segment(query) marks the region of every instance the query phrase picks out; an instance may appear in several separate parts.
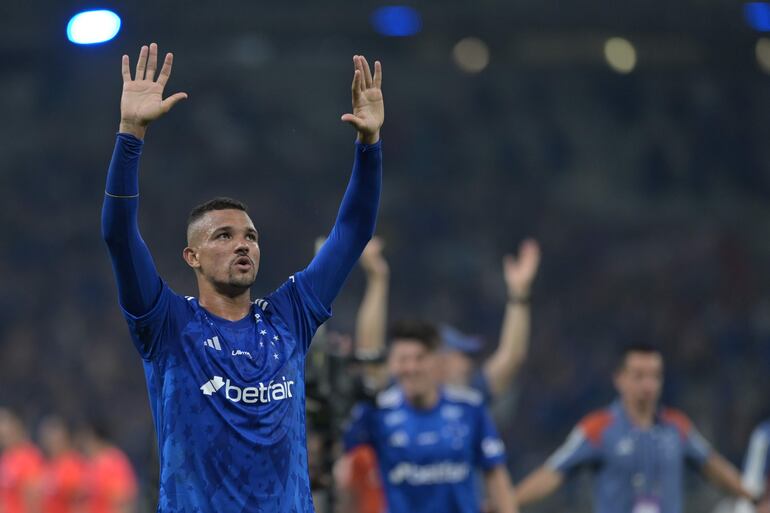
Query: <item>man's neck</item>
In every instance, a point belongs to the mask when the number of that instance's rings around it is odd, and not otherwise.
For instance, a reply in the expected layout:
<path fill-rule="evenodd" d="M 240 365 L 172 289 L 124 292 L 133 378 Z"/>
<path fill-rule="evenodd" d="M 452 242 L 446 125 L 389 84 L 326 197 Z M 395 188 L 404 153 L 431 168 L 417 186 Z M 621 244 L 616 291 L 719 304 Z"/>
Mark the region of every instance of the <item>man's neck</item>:
<path fill-rule="evenodd" d="M 417 409 L 424 410 L 428 410 L 434 407 L 438 403 L 439 397 L 439 392 L 437 388 L 430 389 L 431 390 L 419 395 L 407 399 L 412 406 Z"/>
<path fill-rule="evenodd" d="M 247 316 L 250 312 L 251 306 L 250 294 L 248 290 L 236 296 L 230 296 L 224 295 L 213 290 L 202 290 L 200 292 L 199 303 L 201 306 L 216 316 L 232 321 L 237 321 Z"/>
<path fill-rule="evenodd" d="M 654 405 L 649 406 L 636 404 L 627 401 L 623 401 L 623 406 L 631 422 L 637 427 L 645 429 L 650 427 L 654 424 L 655 420 L 656 406 Z"/>
<path fill-rule="evenodd" d="M 217 316 L 232 321 L 237 321 L 242 319 L 248 315 L 251 307 L 250 288 L 227 290 L 220 290 L 213 284 L 199 275 L 197 280 L 199 292 L 199 304 L 208 311 Z"/>

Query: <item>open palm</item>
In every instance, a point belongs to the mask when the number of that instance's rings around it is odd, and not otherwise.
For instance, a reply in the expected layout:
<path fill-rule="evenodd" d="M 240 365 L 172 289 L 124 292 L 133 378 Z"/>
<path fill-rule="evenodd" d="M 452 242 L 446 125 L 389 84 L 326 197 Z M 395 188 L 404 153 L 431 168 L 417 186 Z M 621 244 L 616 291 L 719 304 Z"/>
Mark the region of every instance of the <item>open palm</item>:
<path fill-rule="evenodd" d="M 382 67 L 379 61 L 375 62 L 374 75 L 372 72 L 364 56 L 353 56 L 354 66 L 354 75 L 352 85 L 352 102 L 353 112 L 342 116 L 342 120 L 351 123 L 358 131 L 360 136 L 368 142 L 375 142 L 379 137 L 379 130 L 384 121 L 384 105 L 381 87 L 382 81 Z"/>
<path fill-rule="evenodd" d="M 122 64 L 123 86 L 121 101 L 121 123 L 144 127 L 167 112 L 177 103 L 187 97 L 187 93 L 177 93 L 163 100 L 163 92 L 171 72 L 173 60 L 173 54 L 169 53 L 165 56 L 163 66 L 156 80 L 157 58 L 158 52 L 157 45 L 154 43 L 149 46 L 142 46 L 137 64 L 135 76 L 132 80 L 129 65 L 129 59 L 127 55 L 123 56 Z"/>
<path fill-rule="evenodd" d="M 506 255 L 503 262 L 504 277 L 510 293 L 515 294 L 528 294 L 532 282 L 536 276 L 540 261 L 540 248 L 537 242 L 531 238 L 523 241 L 520 247 L 518 257 L 511 255 Z"/>

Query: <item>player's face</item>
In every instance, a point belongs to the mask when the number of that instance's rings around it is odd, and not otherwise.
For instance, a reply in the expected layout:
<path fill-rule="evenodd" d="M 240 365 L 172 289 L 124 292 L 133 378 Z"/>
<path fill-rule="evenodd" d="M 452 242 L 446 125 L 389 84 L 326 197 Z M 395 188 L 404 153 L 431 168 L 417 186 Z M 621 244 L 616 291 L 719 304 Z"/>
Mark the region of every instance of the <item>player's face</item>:
<path fill-rule="evenodd" d="M 659 353 L 631 352 L 626 357 L 624 365 L 618 372 L 616 378 L 616 385 L 621 395 L 626 402 L 649 408 L 655 406 L 660 396 L 663 383 L 663 362 L 662 357 Z"/>
<path fill-rule="evenodd" d="M 193 225 L 190 246 L 185 249 L 185 260 L 217 289 L 227 293 L 239 293 L 248 288 L 254 283 L 258 270 L 260 258 L 260 249 L 258 243 L 258 233 L 248 215 L 241 210 L 230 209 L 209 211 Z"/>
<path fill-rule="evenodd" d="M 430 351 L 421 341 L 410 339 L 397 339 L 392 342 L 388 358 L 388 367 L 391 374 L 399 384 L 407 398 L 412 399 L 418 398 L 430 393 L 436 384 L 435 376 L 437 371 L 436 366 L 437 357 L 434 351 Z"/>
<path fill-rule="evenodd" d="M 473 365 L 473 361 L 460 351 L 452 350 L 448 350 L 440 352 L 440 363 L 439 372 L 441 381 L 448 384 L 455 385 L 466 385 L 469 383 Z"/>

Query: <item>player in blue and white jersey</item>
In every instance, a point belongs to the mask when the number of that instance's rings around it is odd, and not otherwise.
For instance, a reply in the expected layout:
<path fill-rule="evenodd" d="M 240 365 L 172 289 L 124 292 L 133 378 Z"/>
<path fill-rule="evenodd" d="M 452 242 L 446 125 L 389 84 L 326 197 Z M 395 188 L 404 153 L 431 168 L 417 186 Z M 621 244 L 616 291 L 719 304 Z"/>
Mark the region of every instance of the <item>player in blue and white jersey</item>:
<path fill-rule="evenodd" d="M 660 407 L 659 400 L 663 382 L 663 357 L 653 346 L 638 344 L 626 348 L 615 374 L 615 385 L 620 398 L 607 408 L 589 414 L 576 426 L 566 441 L 543 466 L 528 476 L 516 488 L 520 504 L 524 505 L 546 497 L 558 489 L 566 477 L 581 467 L 591 469 L 595 475 L 594 490 L 594 510 L 598 513 L 681 513 L 683 509 L 683 476 L 686 462 L 733 496 L 750 498 L 750 494 L 741 484 L 737 469 L 710 447 L 683 413 L 673 409 Z"/>
<path fill-rule="evenodd" d="M 504 447 L 478 392 L 467 388 L 440 385 L 437 374 L 439 337 L 433 325 L 421 323 L 403 323 L 393 327 L 388 357 L 388 366 L 397 383 L 379 394 L 375 404 L 359 404 L 353 411 L 352 420 L 345 433 L 345 446 L 348 451 L 362 444 L 371 445 L 376 452 L 389 513 L 479 513 L 479 499 L 474 477 L 476 467 L 483 470 L 490 500 L 497 513 L 515 513 L 516 508 L 506 467 Z"/>
<path fill-rule="evenodd" d="M 305 420 L 304 361 L 313 333 L 331 315 L 331 304 L 373 232 L 379 201 L 381 177 L 381 152 L 379 135 L 384 116 L 381 88 L 382 72 L 378 61 L 373 75 L 364 57 L 354 56 L 353 111 L 341 117 L 358 131 L 352 175 L 327 243 L 307 266 L 266 297 L 253 302 L 249 291 L 256 278 L 260 257 L 257 231 L 241 202 L 221 197 L 194 208 L 189 218 L 184 258 L 195 274 L 200 296 L 185 298 L 173 292 L 160 277 L 137 228 L 138 188 L 138 164 L 147 125 L 166 113 L 187 95 L 179 92 L 163 100 L 163 91 L 171 72 L 173 55 L 168 53 L 156 79 L 158 45 L 142 48 L 133 79 L 127 55 L 122 58 L 123 85 L 120 130 L 108 173 L 101 228 L 111 256 L 120 302 L 134 343 L 143 360 L 160 455 L 159 513 L 311 513 L 313 508 L 308 477 Z"/>
<path fill-rule="evenodd" d="M 738 502 L 734 513 L 770 513 L 770 419 L 757 426 L 751 436 L 744 463 L 743 484 L 757 499 L 756 505 L 746 500 Z"/>

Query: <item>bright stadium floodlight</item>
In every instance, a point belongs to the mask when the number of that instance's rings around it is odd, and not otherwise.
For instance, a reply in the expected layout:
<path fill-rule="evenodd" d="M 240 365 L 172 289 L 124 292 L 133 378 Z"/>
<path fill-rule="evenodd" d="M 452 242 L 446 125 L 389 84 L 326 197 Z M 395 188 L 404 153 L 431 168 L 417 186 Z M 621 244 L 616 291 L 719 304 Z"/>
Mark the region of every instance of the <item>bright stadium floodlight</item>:
<path fill-rule="evenodd" d="M 748 25 L 757 31 L 766 32 L 770 31 L 770 3 L 764 2 L 749 2 L 744 5 L 744 16 Z"/>
<path fill-rule="evenodd" d="M 121 21 L 119 16 L 114 12 L 107 10 L 89 10 L 77 14 L 70 19 L 66 30 L 68 39 L 75 44 L 85 45 L 102 43 L 113 39 L 119 31 L 121 26 Z"/>
<path fill-rule="evenodd" d="M 377 9 L 372 13 L 371 22 L 375 30 L 382 35 L 397 37 L 404 37 L 416 34 L 421 31 L 422 25 L 421 17 L 418 11 L 410 7 L 404 6 L 384 6 Z"/>

